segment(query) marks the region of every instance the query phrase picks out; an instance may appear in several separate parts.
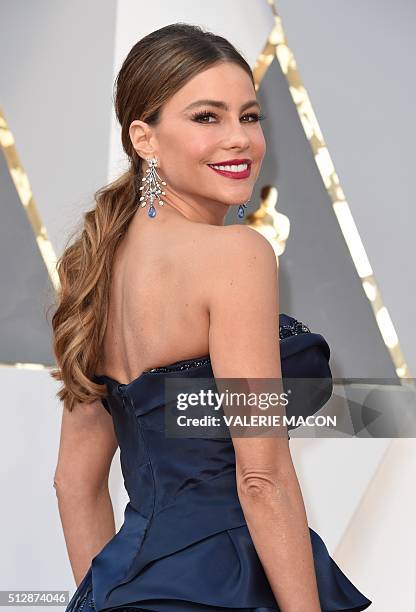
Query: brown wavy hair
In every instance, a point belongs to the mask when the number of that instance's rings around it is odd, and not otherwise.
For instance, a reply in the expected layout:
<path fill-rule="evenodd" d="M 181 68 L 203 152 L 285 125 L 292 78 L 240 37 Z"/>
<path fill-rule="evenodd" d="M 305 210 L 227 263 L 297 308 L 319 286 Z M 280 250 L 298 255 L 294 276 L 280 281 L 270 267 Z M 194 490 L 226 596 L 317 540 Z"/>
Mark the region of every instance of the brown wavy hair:
<path fill-rule="evenodd" d="M 52 317 L 53 349 L 58 366 L 50 375 L 64 383 L 56 395 L 71 412 L 76 402 L 91 402 L 106 395 L 105 385 L 96 384 L 91 380 L 98 364 L 107 324 L 112 266 L 114 254 L 136 212 L 139 195 L 138 186 L 142 177 L 142 160 L 133 147 L 129 135 L 129 127 L 136 118 L 153 125 L 158 124 L 160 111 L 164 103 L 192 78 L 217 62 L 232 62 L 243 68 L 254 82 L 250 66 L 236 48 L 224 38 L 195 25 L 176 22 L 154 31 L 137 42 L 131 49 L 124 61 L 114 83 L 114 104 L 117 118 L 121 126 L 121 141 L 129 162 L 128 169 L 114 181 L 94 193 L 95 207 L 85 213 L 83 227 L 77 229 L 74 241 L 70 238 L 56 265 L 60 281 L 60 290 L 57 296 L 57 307 Z"/>

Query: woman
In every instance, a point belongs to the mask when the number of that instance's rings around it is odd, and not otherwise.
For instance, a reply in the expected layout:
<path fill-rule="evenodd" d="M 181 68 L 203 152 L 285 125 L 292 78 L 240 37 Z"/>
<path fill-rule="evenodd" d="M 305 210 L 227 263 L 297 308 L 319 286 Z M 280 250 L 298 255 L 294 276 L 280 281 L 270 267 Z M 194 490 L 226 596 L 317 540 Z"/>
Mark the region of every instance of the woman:
<path fill-rule="evenodd" d="M 65 383 L 58 395 L 65 405 L 55 483 L 68 553 L 78 587 L 67 611 L 127 609 L 163 611 L 242 610 L 258 612 L 284 611 L 363 610 L 372 603 L 355 588 L 330 557 L 320 537 L 309 527 L 286 436 L 223 439 L 205 438 L 174 439 L 163 436 L 163 380 L 168 376 L 196 377 L 211 373 L 217 378 L 281 378 L 276 254 L 267 240 L 246 226 L 223 224 L 229 207 L 238 207 L 239 217 L 254 187 L 266 149 L 250 66 L 227 40 L 189 24 L 172 24 L 153 32 L 132 47 L 116 79 L 115 106 L 130 167 L 118 180 L 96 193 L 96 208 L 86 214 L 82 235 L 63 253 L 58 266 L 62 289 L 59 306 L 53 316 L 54 348 L 59 368 L 53 375 Z M 110 463 L 119 444 L 125 485 L 129 495 L 123 526 L 116 536 L 108 482 Z"/>

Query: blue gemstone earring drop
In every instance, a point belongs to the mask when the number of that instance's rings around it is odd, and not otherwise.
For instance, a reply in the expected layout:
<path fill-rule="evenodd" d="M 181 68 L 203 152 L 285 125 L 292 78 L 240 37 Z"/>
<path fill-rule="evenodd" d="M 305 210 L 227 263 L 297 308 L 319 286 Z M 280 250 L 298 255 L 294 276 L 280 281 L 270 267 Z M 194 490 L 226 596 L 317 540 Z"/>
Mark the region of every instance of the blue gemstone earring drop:
<path fill-rule="evenodd" d="M 237 214 L 240 219 L 244 218 L 245 214 L 245 208 L 247 207 L 248 201 L 247 203 L 241 204 L 239 205 L 238 209 Z"/>
<path fill-rule="evenodd" d="M 160 185 L 166 185 L 166 182 L 162 180 L 156 170 L 158 163 L 157 157 L 155 157 L 145 159 L 148 163 L 149 167 L 146 171 L 146 176 L 141 179 L 146 183 L 138 189 L 144 190 L 143 194 L 140 198 L 141 206 L 144 207 L 149 203 L 148 216 L 153 219 L 156 215 L 156 209 L 153 202 L 157 199 L 160 206 L 164 206 L 164 201 L 160 199 L 160 195 L 166 195 L 166 193 L 162 190 Z"/>

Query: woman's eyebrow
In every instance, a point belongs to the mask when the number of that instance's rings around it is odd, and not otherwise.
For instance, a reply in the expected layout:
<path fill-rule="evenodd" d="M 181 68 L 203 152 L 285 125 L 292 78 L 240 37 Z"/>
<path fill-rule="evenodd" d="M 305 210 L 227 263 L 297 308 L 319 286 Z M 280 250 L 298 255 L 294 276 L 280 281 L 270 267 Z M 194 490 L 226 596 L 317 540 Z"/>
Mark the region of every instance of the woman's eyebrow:
<path fill-rule="evenodd" d="M 217 100 L 207 99 L 201 99 L 193 102 L 184 109 L 186 111 L 198 106 L 204 105 L 208 105 L 223 109 L 223 110 L 228 111 L 229 107 L 225 102 Z M 255 98 L 244 103 L 240 108 L 240 112 L 246 109 L 255 105 L 260 109 L 260 104 Z"/>

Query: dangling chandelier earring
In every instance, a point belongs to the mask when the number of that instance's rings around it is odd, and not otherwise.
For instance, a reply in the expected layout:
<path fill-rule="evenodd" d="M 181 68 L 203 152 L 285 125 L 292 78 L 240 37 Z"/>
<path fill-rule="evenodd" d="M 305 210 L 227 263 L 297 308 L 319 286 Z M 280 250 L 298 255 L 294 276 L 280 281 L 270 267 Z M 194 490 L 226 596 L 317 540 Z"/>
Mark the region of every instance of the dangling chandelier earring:
<path fill-rule="evenodd" d="M 140 180 L 145 181 L 145 184 L 140 187 L 140 191 L 145 190 L 140 198 L 141 206 L 144 207 L 149 203 L 148 216 L 153 219 L 156 215 L 156 211 L 154 204 L 155 199 L 157 199 L 160 206 L 164 206 L 164 201 L 160 199 L 160 195 L 167 195 L 161 188 L 160 183 L 165 186 L 166 182 L 162 180 L 156 170 L 158 165 L 158 161 L 156 157 L 146 158 L 149 167 L 146 171 L 147 176 L 145 176 Z"/>
<path fill-rule="evenodd" d="M 242 219 L 245 215 L 245 209 L 247 206 L 249 202 L 249 201 L 247 202 L 239 205 L 237 213 L 238 217 Z"/>

